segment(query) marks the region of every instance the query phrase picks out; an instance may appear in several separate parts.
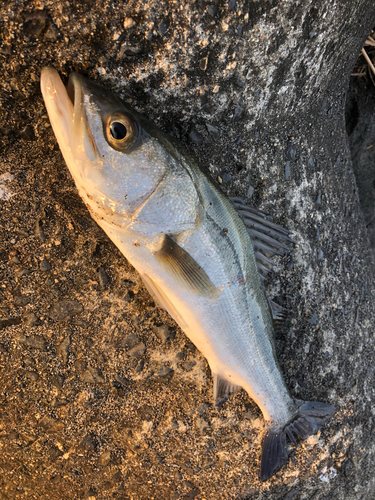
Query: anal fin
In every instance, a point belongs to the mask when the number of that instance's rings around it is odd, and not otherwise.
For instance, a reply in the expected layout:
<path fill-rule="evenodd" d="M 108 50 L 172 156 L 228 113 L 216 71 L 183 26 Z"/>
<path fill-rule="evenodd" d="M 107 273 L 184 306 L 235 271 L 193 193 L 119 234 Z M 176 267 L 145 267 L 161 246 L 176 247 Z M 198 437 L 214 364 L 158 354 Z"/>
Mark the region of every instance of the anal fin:
<path fill-rule="evenodd" d="M 230 394 L 238 391 L 242 388 L 228 381 L 228 380 L 217 374 L 213 374 L 213 382 L 214 402 L 217 407 L 220 407 L 228 398 Z"/>

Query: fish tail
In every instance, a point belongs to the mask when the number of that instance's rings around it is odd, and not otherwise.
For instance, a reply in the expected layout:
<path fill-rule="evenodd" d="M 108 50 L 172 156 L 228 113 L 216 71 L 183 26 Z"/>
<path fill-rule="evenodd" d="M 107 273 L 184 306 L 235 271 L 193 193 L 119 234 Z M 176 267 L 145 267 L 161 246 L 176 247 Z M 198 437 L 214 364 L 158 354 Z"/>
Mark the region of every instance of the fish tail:
<path fill-rule="evenodd" d="M 261 480 L 264 481 L 268 479 L 281 468 L 288 458 L 287 443 L 286 436 L 295 445 L 297 445 L 296 436 L 303 440 L 316 433 L 323 425 L 328 418 L 335 412 L 335 408 L 331 405 L 319 402 L 305 402 L 300 407 L 295 417 L 283 428 L 281 427 L 271 426 L 266 430 L 263 441 L 261 464 Z"/>

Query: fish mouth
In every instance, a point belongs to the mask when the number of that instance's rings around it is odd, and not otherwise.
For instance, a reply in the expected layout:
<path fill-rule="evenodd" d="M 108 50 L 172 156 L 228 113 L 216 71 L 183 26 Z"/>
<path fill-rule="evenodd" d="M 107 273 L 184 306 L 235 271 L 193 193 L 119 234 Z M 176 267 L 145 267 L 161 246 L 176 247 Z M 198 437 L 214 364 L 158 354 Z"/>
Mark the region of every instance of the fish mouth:
<path fill-rule="evenodd" d="M 98 156 L 97 149 L 90 130 L 88 126 L 84 105 L 84 92 L 86 83 L 83 76 L 73 72 L 69 77 L 67 87 L 65 87 L 57 71 L 53 68 L 49 67 L 44 67 L 41 73 L 41 90 L 45 103 L 52 127 L 64 157 L 69 167 L 72 163 L 72 159 L 83 164 L 97 160 Z M 72 176 L 76 177 L 73 172 Z"/>

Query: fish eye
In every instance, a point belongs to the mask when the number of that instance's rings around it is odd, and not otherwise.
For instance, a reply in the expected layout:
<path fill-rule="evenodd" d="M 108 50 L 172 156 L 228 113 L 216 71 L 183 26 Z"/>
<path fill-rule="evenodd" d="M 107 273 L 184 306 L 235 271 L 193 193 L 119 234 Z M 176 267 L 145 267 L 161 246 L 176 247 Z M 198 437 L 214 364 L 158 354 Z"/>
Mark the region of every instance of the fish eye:
<path fill-rule="evenodd" d="M 126 138 L 127 132 L 126 126 L 122 123 L 117 121 L 113 121 L 110 125 L 110 132 L 112 136 L 115 140 L 122 140 Z"/>
<path fill-rule="evenodd" d="M 107 122 L 107 140 L 112 147 L 117 150 L 123 151 L 129 148 L 135 141 L 137 137 L 138 133 L 138 128 L 134 120 L 128 115 L 122 112 L 114 112 L 109 118 Z"/>

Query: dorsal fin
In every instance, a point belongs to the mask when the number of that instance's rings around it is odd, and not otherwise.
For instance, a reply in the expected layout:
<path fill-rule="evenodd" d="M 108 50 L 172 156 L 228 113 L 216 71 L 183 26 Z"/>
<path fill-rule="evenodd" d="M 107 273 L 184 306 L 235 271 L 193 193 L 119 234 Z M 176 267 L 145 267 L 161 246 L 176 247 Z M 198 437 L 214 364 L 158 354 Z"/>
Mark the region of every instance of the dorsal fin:
<path fill-rule="evenodd" d="M 159 263 L 163 265 L 169 273 L 170 273 L 184 286 L 194 293 L 205 297 L 214 300 L 219 296 L 221 292 L 212 282 L 202 267 L 181 247 L 169 236 L 165 235 L 160 249 L 155 252 L 154 254 Z"/>

